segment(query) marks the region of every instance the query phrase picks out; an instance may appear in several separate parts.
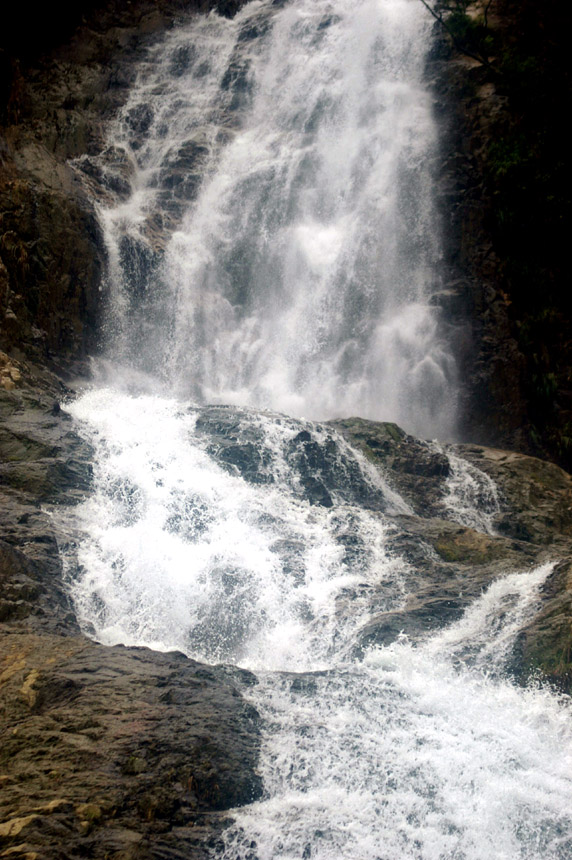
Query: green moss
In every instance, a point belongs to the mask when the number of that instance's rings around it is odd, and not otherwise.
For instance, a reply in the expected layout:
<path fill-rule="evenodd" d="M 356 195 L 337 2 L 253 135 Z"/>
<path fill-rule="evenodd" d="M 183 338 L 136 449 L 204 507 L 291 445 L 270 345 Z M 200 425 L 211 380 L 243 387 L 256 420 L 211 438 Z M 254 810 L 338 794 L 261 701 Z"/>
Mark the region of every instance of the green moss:
<path fill-rule="evenodd" d="M 566 620 L 560 627 L 539 636 L 528 648 L 525 657 L 525 664 L 528 675 L 534 675 L 539 673 L 552 679 L 572 677 L 572 631 L 570 627 L 570 621 Z"/>
<path fill-rule="evenodd" d="M 470 0 L 439 0 L 435 10 L 447 32 L 458 50 L 480 60 L 488 66 L 488 57 L 495 51 L 496 43 L 495 34 L 489 29 L 485 15 L 468 15 L 467 10 L 474 5 Z"/>
<path fill-rule="evenodd" d="M 383 422 L 381 425 L 388 436 L 396 443 L 400 443 L 404 437 L 404 432 L 396 423 Z"/>
<path fill-rule="evenodd" d="M 503 556 L 504 552 L 502 546 L 490 540 L 485 536 L 468 529 L 456 534 L 441 534 L 433 544 L 434 549 L 443 560 L 450 563 L 473 564 L 486 564 Z"/>
<path fill-rule="evenodd" d="M 143 772 L 147 769 L 147 765 L 144 759 L 135 755 L 130 755 L 123 765 L 123 773 L 127 775 L 137 775 Z"/>
<path fill-rule="evenodd" d="M 102 817 L 103 813 L 100 805 L 93 803 L 85 803 L 87 804 L 82 804 L 76 807 L 76 813 L 81 819 L 91 823 L 99 821 Z"/>

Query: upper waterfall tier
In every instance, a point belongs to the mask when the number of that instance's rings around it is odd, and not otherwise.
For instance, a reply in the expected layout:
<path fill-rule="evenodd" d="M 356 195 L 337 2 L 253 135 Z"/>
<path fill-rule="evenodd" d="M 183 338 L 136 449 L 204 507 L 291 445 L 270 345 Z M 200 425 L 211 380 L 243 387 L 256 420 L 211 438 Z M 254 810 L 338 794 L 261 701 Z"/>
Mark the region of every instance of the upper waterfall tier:
<path fill-rule="evenodd" d="M 417 434 L 449 436 L 454 432 L 456 379 L 455 364 L 430 297 L 438 290 L 439 230 L 432 194 L 432 168 L 437 140 L 430 95 L 423 80 L 431 23 L 420 4 L 411 0 L 297 0 L 287 3 L 254 0 L 232 22 L 214 15 L 195 19 L 151 49 L 119 119 L 109 131 L 109 148 L 100 161 L 110 195 L 100 209 L 109 256 L 109 350 L 126 365 L 158 376 L 173 391 L 201 402 L 229 402 L 320 418 L 355 414 L 396 420 Z"/>

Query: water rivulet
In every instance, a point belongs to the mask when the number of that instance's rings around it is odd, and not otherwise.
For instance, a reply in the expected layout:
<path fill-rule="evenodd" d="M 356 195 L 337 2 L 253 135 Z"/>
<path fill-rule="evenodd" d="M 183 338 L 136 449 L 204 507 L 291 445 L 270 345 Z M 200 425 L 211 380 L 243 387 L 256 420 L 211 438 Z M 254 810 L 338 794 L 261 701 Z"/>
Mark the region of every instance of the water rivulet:
<path fill-rule="evenodd" d="M 503 500 L 489 477 L 450 446 L 416 441 L 387 420 L 423 435 L 452 437 L 455 429 L 455 361 L 433 299 L 439 288 L 439 228 L 432 202 L 432 167 L 437 137 L 423 72 L 431 25 L 417 0 L 252 0 L 231 22 L 214 15 L 186 22 L 149 50 L 122 113 L 110 129 L 108 151 L 77 164 L 89 182 L 98 175 L 98 206 L 109 258 L 105 295 L 109 306 L 106 358 L 93 388 L 67 407 L 94 451 L 92 496 L 73 513 L 76 538 L 65 559 L 79 622 L 97 640 L 179 650 L 203 662 L 233 664 L 254 671 L 257 681 L 242 691 L 261 714 L 263 796 L 238 810 L 213 852 L 228 859 L 397 860 L 401 858 L 563 858 L 572 852 L 570 805 L 572 738 L 569 708 L 542 686 L 519 687 L 514 680 L 519 630 L 537 613 L 542 589 L 559 561 L 508 535 Z"/>

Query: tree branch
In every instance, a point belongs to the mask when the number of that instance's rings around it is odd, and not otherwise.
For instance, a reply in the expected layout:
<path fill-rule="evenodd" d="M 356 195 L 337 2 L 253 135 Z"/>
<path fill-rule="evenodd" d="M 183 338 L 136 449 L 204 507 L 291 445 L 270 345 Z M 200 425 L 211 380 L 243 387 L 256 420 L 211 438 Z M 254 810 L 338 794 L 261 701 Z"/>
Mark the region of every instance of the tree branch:
<path fill-rule="evenodd" d="M 490 62 L 486 56 L 474 52 L 465 47 L 456 36 L 441 13 L 436 10 L 427 0 L 419 0 L 432 16 L 448 34 L 453 44 L 458 51 L 464 55 L 469 57 L 475 60 L 492 71 L 496 72 L 494 65 Z M 493 0 L 489 0 L 485 10 L 485 19 L 491 4 Z"/>

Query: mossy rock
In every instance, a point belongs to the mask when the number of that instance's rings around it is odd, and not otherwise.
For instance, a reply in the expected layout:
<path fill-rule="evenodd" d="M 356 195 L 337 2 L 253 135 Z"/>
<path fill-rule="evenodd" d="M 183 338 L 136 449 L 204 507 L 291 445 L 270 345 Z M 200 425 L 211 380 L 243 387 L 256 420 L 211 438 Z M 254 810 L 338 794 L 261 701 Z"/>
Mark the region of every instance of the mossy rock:
<path fill-rule="evenodd" d="M 406 433 L 397 424 L 390 422 L 379 422 L 354 417 L 328 422 L 350 438 L 353 443 L 357 445 L 370 460 L 377 462 L 385 459 L 390 453 L 395 453 L 406 438 Z"/>
<path fill-rule="evenodd" d="M 471 529 L 467 528 L 461 528 L 453 533 L 442 532 L 432 543 L 433 547 L 440 557 L 446 562 L 466 564 L 486 564 L 506 556 L 506 549 L 503 543 Z"/>
<path fill-rule="evenodd" d="M 546 601 L 543 608 L 533 620 L 521 633 L 518 649 L 520 653 L 517 674 L 524 680 L 540 676 L 551 682 L 556 687 L 566 692 L 572 692 L 572 562 L 568 561 L 558 565 L 546 584 L 545 591 Z"/>

